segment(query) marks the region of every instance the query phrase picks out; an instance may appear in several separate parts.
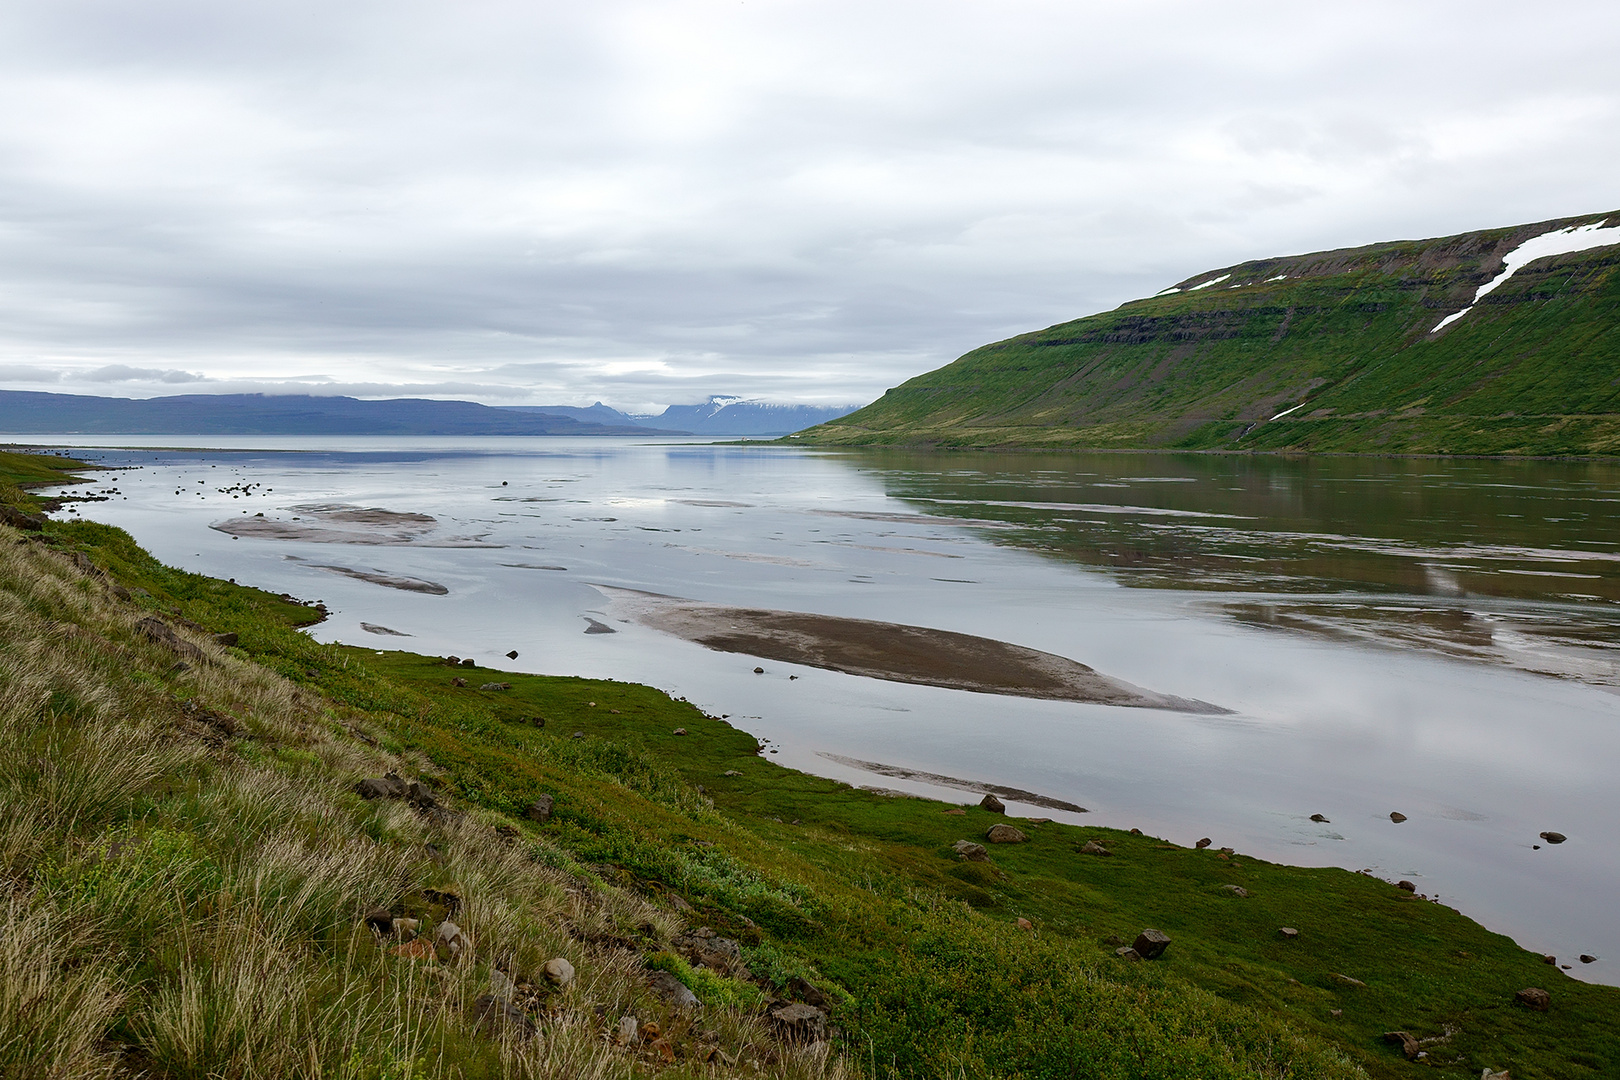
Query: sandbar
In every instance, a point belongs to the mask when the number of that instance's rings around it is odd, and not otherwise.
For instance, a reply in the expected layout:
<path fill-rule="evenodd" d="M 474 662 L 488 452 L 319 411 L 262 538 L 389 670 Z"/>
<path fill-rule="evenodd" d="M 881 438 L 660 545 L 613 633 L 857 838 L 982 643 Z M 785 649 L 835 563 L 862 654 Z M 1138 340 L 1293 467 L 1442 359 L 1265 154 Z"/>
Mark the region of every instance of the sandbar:
<path fill-rule="evenodd" d="M 1003 695 L 1205 714 L 1223 714 L 1230 711 L 1202 701 L 1154 692 L 1102 674 L 1088 666 L 1062 656 L 990 638 L 912 625 L 791 611 L 739 608 L 596 584 L 613 602 L 615 608 L 639 623 L 711 649 L 891 681 Z"/>

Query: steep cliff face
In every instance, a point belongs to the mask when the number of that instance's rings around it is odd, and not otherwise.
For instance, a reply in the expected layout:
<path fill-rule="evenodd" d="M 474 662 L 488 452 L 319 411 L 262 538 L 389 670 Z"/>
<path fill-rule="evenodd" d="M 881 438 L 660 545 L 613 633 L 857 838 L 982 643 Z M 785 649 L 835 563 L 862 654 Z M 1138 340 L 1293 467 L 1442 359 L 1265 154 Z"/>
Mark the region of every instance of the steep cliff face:
<path fill-rule="evenodd" d="M 1406 241 L 1248 262 L 1196 275 L 1157 296 L 974 350 L 948 366 L 912 379 L 866 408 L 798 436 L 801 441 L 925 445 L 1003 445 L 1116 448 L 1269 449 L 1435 453 L 1620 454 L 1620 227 L 1618 213 L 1571 218 L 1424 241 Z"/>

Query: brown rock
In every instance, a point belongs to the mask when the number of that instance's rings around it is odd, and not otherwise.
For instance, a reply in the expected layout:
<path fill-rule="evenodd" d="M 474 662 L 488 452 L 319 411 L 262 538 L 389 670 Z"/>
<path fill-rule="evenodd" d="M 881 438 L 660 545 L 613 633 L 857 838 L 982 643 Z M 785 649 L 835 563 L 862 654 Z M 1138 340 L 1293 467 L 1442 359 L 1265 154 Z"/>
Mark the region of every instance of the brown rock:
<path fill-rule="evenodd" d="M 1299 931 L 1294 928 L 1285 926 L 1279 929 L 1279 935 L 1283 940 L 1292 941 L 1297 939 L 1299 935 Z"/>
<path fill-rule="evenodd" d="M 649 1048 L 660 1057 L 665 1064 L 673 1063 L 675 1059 L 675 1051 L 673 1046 L 666 1038 L 658 1037 L 648 1043 Z"/>
<path fill-rule="evenodd" d="M 673 734 L 676 736 L 687 736 L 687 730 L 683 727 L 674 730 Z"/>
<path fill-rule="evenodd" d="M 1101 856 L 1111 856 L 1112 852 L 1108 850 L 1101 844 L 1094 840 L 1089 840 L 1079 849 L 1081 854 L 1085 854 Z"/>
<path fill-rule="evenodd" d="M 1027 838 L 1023 832 L 1014 826 L 1003 824 L 998 824 L 991 827 L 985 834 L 990 843 L 997 844 L 1020 843 L 1025 842 Z"/>
<path fill-rule="evenodd" d="M 1389 815 L 1390 820 L 1394 823 L 1399 823 L 1403 822 L 1407 819 L 1406 815 L 1396 812 L 1391 812 Z"/>
<path fill-rule="evenodd" d="M 378 935 L 388 935 L 392 933 L 394 928 L 394 918 L 391 912 L 384 908 L 376 908 L 367 912 L 362 921 Z"/>
<path fill-rule="evenodd" d="M 787 980 L 786 987 L 790 993 L 806 1004 L 819 1008 L 824 1008 L 826 1003 L 825 996 L 820 990 L 803 978 L 798 976 L 793 976 Z"/>
<path fill-rule="evenodd" d="M 1207 848 L 1212 844 L 1212 840 L 1207 837 L 1198 840 L 1195 844 L 1195 848 L 1201 850 Z"/>
<path fill-rule="evenodd" d="M 1144 959 L 1152 960 L 1157 958 L 1163 954 L 1171 942 L 1169 936 L 1158 930 L 1149 928 L 1142 931 L 1138 936 L 1133 944 L 1135 951 Z"/>
<path fill-rule="evenodd" d="M 555 798 L 549 794 L 542 793 L 530 805 L 525 811 L 525 815 L 528 819 L 542 824 L 548 821 L 552 815 Z"/>
<path fill-rule="evenodd" d="M 1540 832 L 1539 836 L 1548 843 L 1555 845 L 1564 843 L 1567 839 L 1565 835 L 1561 833 L 1553 831 Z"/>
<path fill-rule="evenodd" d="M 1548 954 L 1542 957 L 1542 962 L 1547 965 L 1552 966 L 1557 966 L 1557 959 L 1555 955 Z"/>
<path fill-rule="evenodd" d="M 1315 813 L 1311 815 L 1309 820 L 1316 823 L 1330 823 L 1330 820 L 1320 813 Z"/>
<path fill-rule="evenodd" d="M 478 997 L 473 1004 L 473 1014 L 481 1031 L 492 1037 L 510 1036 L 523 1037 L 533 1036 L 539 1030 L 531 1017 L 511 1003 L 493 994 L 486 993 Z"/>
<path fill-rule="evenodd" d="M 993 794 L 986 793 L 980 803 L 980 807 L 992 813 L 1005 814 L 1005 804 Z"/>
<path fill-rule="evenodd" d="M 519 655 L 518 650 L 510 650 L 506 655 L 508 659 L 517 659 Z"/>
<path fill-rule="evenodd" d="M 1116 948 L 1115 955 L 1124 960 L 1129 961 L 1139 961 L 1143 958 L 1133 947 L 1127 946 Z"/>
<path fill-rule="evenodd" d="M 1416 888 L 1413 882 L 1403 879 L 1395 883 L 1397 888 L 1409 893 L 1416 893 Z"/>
<path fill-rule="evenodd" d="M 1584 964 L 1590 964 L 1595 962 L 1597 958 L 1589 954 L 1581 954 L 1579 957 L 1579 961 Z"/>
<path fill-rule="evenodd" d="M 1544 989 L 1531 987 L 1522 989 L 1515 994 L 1515 1002 L 1538 1012 L 1546 1012 L 1550 1005 L 1550 994 Z"/>
<path fill-rule="evenodd" d="M 468 682 L 465 678 L 457 676 L 459 677 L 453 677 L 452 682 L 452 686 L 457 687 L 464 687 L 468 686 Z"/>
<path fill-rule="evenodd" d="M 43 530 L 44 518 L 28 514 L 10 505 L 0 503 L 0 523 L 25 531 L 37 532 Z"/>
<path fill-rule="evenodd" d="M 988 862 L 989 858 L 985 846 L 964 839 L 953 843 L 953 849 L 963 860 L 979 862 Z"/>
<path fill-rule="evenodd" d="M 790 1041 L 813 1042 L 822 1039 L 825 1033 L 825 1013 L 820 1009 L 804 1003 L 790 1003 L 770 1010 L 769 1015 L 785 1038 Z"/>
<path fill-rule="evenodd" d="M 664 971 L 654 971 L 647 976 L 647 983 L 653 993 L 680 1008 L 690 1008 L 700 1004 L 695 995 L 672 973 Z"/>
<path fill-rule="evenodd" d="M 1015 924 L 1018 929 L 1028 931 L 1033 931 L 1033 925 L 1031 921 L 1023 917 L 1016 918 Z"/>
<path fill-rule="evenodd" d="M 575 970 L 570 962 L 562 958 L 554 958 L 545 962 L 542 968 L 542 972 L 547 981 L 556 988 L 561 989 L 569 985 L 575 978 Z"/>
<path fill-rule="evenodd" d="M 1405 1031 L 1392 1031 L 1383 1033 L 1383 1040 L 1387 1043 L 1401 1046 L 1402 1054 L 1409 1060 L 1415 1059 L 1420 1051 L 1420 1047 L 1417 1038 Z"/>
<path fill-rule="evenodd" d="M 394 955 L 412 960 L 425 960 L 434 958 L 435 952 L 432 943 L 425 938 L 418 938 L 413 941 L 395 946 L 392 951 Z"/>
<path fill-rule="evenodd" d="M 239 635 L 234 632 L 217 633 L 214 636 L 215 643 L 223 647 L 228 647 L 237 645 L 239 641 Z"/>

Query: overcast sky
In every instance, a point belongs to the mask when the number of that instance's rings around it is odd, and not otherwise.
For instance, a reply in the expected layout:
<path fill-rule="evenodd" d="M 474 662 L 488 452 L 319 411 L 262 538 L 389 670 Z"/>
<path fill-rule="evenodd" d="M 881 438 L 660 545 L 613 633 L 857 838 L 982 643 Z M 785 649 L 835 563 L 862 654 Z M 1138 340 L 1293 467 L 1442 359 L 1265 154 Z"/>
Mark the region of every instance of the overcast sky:
<path fill-rule="evenodd" d="M 1206 2 L 719 0 L 712 2 L 296 2 L 9 0 L 0 7 L 0 388 L 133 396 L 242 390 L 460 397 L 496 404 L 607 403 L 638 410 L 723 393 L 819 403 L 863 402 L 984 342 L 1112 307 L 1210 268 L 1261 257 L 1620 209 L 1620 3 Z"/>

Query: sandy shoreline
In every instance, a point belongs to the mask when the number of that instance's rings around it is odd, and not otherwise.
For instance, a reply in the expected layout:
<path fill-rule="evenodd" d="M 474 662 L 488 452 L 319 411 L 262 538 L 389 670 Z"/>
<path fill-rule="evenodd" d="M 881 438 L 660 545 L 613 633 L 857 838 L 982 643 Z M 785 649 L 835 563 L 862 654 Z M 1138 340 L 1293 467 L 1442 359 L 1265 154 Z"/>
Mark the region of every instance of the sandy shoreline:
<path fill-rule="evenodd" d="M 994 694 L 1205 714 L 1221 714 L 1229 711 L 1206 702 L 1158 693 L 1102 674 L 1072 659 L 994 639 L 912 625 L 798 612 L 731 607 L 596 584 L 623 614 L 644 625 L 712 649 L 885 680 Z"/>

